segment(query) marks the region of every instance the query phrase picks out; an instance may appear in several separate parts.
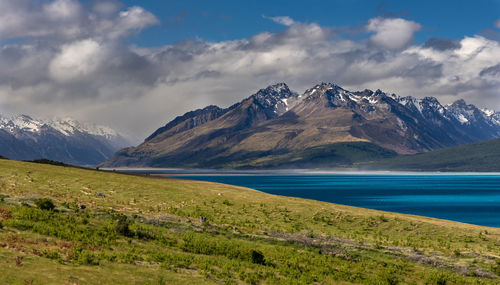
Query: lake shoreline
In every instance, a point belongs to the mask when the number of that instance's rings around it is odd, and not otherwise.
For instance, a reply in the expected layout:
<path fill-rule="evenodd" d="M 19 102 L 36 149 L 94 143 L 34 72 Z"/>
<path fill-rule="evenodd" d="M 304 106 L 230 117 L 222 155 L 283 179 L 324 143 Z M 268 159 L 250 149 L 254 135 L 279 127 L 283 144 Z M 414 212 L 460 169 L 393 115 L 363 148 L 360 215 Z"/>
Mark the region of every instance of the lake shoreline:
<path fill-rule="evenodd" d="M 335 174 L 342 175 L 484 175 L 491 176 L 500 175 L 500 172 L 453 172 L 431 171 L 405 171 L 381 170 L 375 171 L 349 170 L 309 169 L 279 169 L 257 170 L 237 170 L 197 169 L 164 168 L 163 168 L 102 168 L 99 170 L 135 174 L 158 175 L 170 174 L 177 175 L 194 175 L 198 174 L 203 175 L 215 175 L 219 174 L 228 175 L 277 175 L 337 175 Z"/>

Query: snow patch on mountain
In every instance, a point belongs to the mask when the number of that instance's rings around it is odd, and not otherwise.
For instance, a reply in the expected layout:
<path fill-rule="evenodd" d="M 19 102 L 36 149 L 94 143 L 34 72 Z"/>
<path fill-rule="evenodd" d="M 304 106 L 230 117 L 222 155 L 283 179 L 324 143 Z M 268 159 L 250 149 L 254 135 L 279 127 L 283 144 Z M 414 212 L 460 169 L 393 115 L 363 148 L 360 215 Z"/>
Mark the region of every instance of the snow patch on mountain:
<path fill-rule="evenodd" d="M 65 118 L 63 119 L 54 119 L 47 122 L 47 124 L 56 130 L 67 136 L 73 135 L 76 133 L 85 133 L 93 135 L 98 136 L 104 137 L 109 139 L 118 136 L 117 132 L 112 129 L 108 127 L 87 123 L 80 122 L 75 120 L 71 118 Z"/>
<path fill-rule="evenodd" d="M 493 115 L 494 113 L 495 115 L 495 111 L 489 109 L 483 108 L 484 109 L 480 109 L 485 115 L 489 117 Z"/>
<path fill-rule="evenodd" d="M 21 132 L 40 133 L 43 128 L 55 130 L 65 136 L 71 136 L 77 133 L 88 134 L 103 137 L 111 139 L 120 135 L 117 132 L 108 127 L 87 123 L 83 123 L 71 118 L 66 118 L 62 119 L 56 118 L 49 120 L 32 119 L 32 117 L 25 115 L 19 115 L 8 118 L 2 117 L 0 119 L 0 128 L 11 133 Z"/>
<path fill-rule="evenodd" d="M 272 85 L 264 89 L 259 90 L 256 94 L 252 95 L 258 103 L 265 108 L 271 111 L 277 116 L 281 115 L 286 112 L 291 108 L 297 103 L 299 98 L 298 94 L 290 90 L 288 86 L 284 83 L 277 83 L 279 84 Z"/>

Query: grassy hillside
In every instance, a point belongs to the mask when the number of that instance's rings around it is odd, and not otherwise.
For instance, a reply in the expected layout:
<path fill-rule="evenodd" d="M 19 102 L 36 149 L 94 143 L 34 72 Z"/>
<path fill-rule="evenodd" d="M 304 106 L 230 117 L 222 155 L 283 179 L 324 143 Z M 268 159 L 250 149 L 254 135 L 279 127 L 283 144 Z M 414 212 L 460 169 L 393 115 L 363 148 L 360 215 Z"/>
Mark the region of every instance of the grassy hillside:
<path fill-rule="evenodd" d="M 500 172 L 500 139 L 496 139 L 464 145 L 437 150 L 414 155 L 401 155 L 397 157 L 372 163 L 360 164 L 361 168 L 397 170 L 452 171 L 467 171 L 490 172 Z"/>
<path fill-rule="evenodd" d="M 248 189 L 213 183 L 136 176 L 48 165 L 0 160 L 0 262 L 0 284 L 187 284 L 215 283 L 242 284 L 310 283 L 408 284 L 497 284 L 500 271 L 500 229 L 476 226 L 442 220 L 363 209 L 295 198 L 275 196 Z M 49 198 L 57 206 L 51 211 L 51 202 L 40 198 Z"/>
<path fill-rule="evenodd" d="M 341 142 L 305 149 L 306 150 L 295 151 L 283 154 L 272 154 L 265 156 L 243 160 L 235 160 L 230 157 L 221 159 L 227 163 L 222 165 L 225 168 L 237 168 L 244 169 L 261 168 L 265 169 L 280 168 L 330 168 L 351 167 L 356 163 L 376 161 L 397 156 L 396 152 L 381 147 L 375 144 L 368 142 Z M 226 161 L 234 161 L 229 163 Z"/>

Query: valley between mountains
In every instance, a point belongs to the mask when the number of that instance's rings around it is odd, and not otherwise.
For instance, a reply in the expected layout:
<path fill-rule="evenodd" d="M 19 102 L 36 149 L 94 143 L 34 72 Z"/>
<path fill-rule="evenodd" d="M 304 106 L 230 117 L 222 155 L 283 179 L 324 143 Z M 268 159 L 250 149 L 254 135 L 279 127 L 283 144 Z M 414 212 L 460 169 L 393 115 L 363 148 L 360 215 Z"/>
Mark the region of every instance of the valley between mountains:
<path fill-rule="evenodd" d="M 402 97 L 379 90 L 350 91 L 332 83 L 321 83 L 300 94 L 293 91 L 283 82 L 260 90 L 249 97 L 227 108 L 211 106 L 189 112 L 176 118 L 156 131 L 137 147 L 124 148 L 99 166 L 106 167 L 170 167 L 193 168 L 291 168 L 318 167 L 347 168 L 358 167 L 375 168 L 373 162 L 402 157 L 410 157 L 414 154 L 493 139 L 500 137 L 500 113 L 477 107 L 460 100 L 448 105 L 442 105 L 435 97 L 426 97 L 419 99 L 412 97 Z M 392 164 L 386 163 L 386 167 L 391 169 Z"/>

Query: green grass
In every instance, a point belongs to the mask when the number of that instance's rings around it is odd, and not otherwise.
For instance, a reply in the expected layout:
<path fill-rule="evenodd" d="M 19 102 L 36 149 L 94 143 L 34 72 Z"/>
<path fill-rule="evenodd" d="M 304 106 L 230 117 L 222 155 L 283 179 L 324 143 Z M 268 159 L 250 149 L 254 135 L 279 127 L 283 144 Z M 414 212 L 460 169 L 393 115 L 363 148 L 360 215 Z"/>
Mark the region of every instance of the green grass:
<path fill-rule="evenodd" d="M 117 284 L 200 284 L 204 283 L 253 284 L 309 284 L 313 283 L 406 284 L 497 284 L 498 279 L 491 279 L 500 273 L 500 229 L 476 226 L 429 218 L 363 209 L 295 198 L 276 196 L 245 188 L 212 183 L 128 175 L 57 166 L 2 160 L 0 164 L 0 263 L 0 283 L 29 284 Z M 56 206 L 55 211 L 39 209 L 36 202 L 42 198 L 50 198 Z M 207 217 L 207 222 L 200 222 L 200 216 Z"/>

